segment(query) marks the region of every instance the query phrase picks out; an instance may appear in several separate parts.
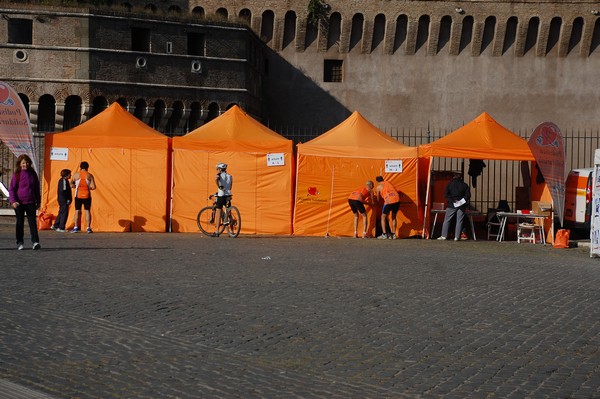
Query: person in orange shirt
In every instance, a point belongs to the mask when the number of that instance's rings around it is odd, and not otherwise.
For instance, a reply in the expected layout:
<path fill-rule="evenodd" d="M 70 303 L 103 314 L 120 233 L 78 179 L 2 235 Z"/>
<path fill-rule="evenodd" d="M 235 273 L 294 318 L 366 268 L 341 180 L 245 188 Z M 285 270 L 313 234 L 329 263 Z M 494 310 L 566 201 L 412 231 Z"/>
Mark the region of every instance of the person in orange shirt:
<path fill-rule="evenodd" d="M 384 201 L 384 205 L 382 211 L 383 214 L 381 220 L 382 233 L 377 239 L 397 239 L 396 233 L 397 225 L 396 218 L 399 207 L 399 195 L 396 189 L 390 182 L 384 181 L 383 176 L 377 176 L 376 179 L 378 185 L 375 192 L 382 197 Z M 386 223 L 388 216 L 391 212 L 391 230 L 390 234 L 387 234 L 387 228 Z"/>
<path fill-rule="evenodd" d="M 81 211 L 82 205 L 85 212 L 85 218 L 87 226 L 87 233 L 92 233 L 91 224 L 91 190 L 95 190 L 96 186 L 94 176 L 88 172 L 89 165 L 87 161 L 80 162 L 80 171 L 75 173 L 72 177 L 71 187 L 75 189 L 74 203 L 75 205 L 75 226 L 71 232 L 76 233 L 80 231 Z"/>
<path fill-rule="evenodd" d="M 352 192 L 348 198 L 348 202 L 352 212 L 354 215 L 354 238 L 358 238 L 358 214 L 361 213 L 363 220 L 363 231 L 362 238 L 368 238 L 368 221 L 364 204 L 374 204 L 374 197 L 373 193 L 374 183 L 370 180 L 366 182 L 364 187 L 362 186 L 352 191 Z"/>

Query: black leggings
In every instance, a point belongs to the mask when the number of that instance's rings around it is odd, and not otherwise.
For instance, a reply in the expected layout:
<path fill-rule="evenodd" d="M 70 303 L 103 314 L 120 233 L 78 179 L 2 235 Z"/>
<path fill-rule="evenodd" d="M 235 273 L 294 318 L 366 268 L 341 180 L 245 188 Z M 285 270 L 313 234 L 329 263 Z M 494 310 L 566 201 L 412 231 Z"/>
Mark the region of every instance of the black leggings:
<path fill-rule="evenodd" d="M 39 237 L 37 227 L 37 219 L 36 214 L 37 208 L 35 202 L 30 204 L 21 204 L 15 209 L 16 219 L 16 237 L 17 245 L 24 243 L 24 227 L 25 215 L 27 216 L 27 220 L 29 225 L 32 243 L 39 242 Z"/>

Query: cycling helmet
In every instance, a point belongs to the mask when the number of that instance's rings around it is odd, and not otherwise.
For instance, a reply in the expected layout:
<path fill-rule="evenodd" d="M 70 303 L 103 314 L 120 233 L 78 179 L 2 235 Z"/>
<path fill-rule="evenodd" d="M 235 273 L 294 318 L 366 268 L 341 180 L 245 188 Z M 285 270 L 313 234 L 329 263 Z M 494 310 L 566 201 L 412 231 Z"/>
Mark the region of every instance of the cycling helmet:
<path fill-rule="evenodd" d="M 227 169 L 227 164 L 223 163 L 218 163 L 216 166 L 216 168 L 221 169 Z"/>

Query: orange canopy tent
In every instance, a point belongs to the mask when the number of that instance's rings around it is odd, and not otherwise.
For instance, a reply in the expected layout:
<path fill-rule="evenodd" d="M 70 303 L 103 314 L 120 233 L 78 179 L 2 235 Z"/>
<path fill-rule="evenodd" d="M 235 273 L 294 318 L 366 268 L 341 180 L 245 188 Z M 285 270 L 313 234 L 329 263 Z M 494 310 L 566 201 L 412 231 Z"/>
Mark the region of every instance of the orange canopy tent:
<path fill-rule="evenodd" d="M 421 224 L 418 209 L 417 160 L 417 148 L 406 146 L 382 132 L 365 119 L 356 111 L 342 123 L 320 136 L 304 144 L 298 144 L 297 163 L 297 176 L 294 218 L 294 234 L 313 236 L 351 236 L 354 230 L 353 217 L 347 202 L 348 197 L 353 190 L 380 175 L 392 183 L 401 194 L 401 206 L 398 215 L 399 237 L 406 237 L 420 233 Z M 369 234 L 374 237 L 375 229 L 376 211 L 372 211 L 367 207 L 369 218 Z M 386 161 L 401 165 L 401 172 L 386 172 Z"/>
<path fill-rule="evenodd" d="M 246 114 L 238 106 L 234 106 L 225 113 L 204 125 L 182 137 L 174 137 L 173 143 L 172 232 L 199 232 L 196 220 L 198 211 L 203 207 L 210 204 L 207 200 L 208 196 L 216 192 L 217 188 L 215 184 L 216 164 L 222 162 L 228 164 L 228 172 L 233 176 L 232 201 L 240 210 L 242 222 L 241 234 L 292 234 L 293 166 L 293 142 L 277 134 Z"/>
<path fill-rule="evenodd" d="M 45 135 L 45 146 L 42 199 L 42 208 L 55 215 L 58 213 L 57 190 L 61 169 L 70 169 L 73 174 L 78 170 L 81 161 L 86 161 L 90 164 L 89 172 L 95 176 L 97 188 L 92 194 L 92 228 L 96 231 L 115 232 L 138 231 L 165 232 L 167 224 L 167 179 L 169 138 L 146 125 L 121 107 L 117 102 L 105 110 L 82 124 L 66 132 Z M 67 228 L 73 227 L 73 207 L 71 207 Z"/>
<path fill-rule="evenodd" d="M 443 137 L 429 144 L 419 146 L 419 157 L 437 157 L 498 160 L 535 160 L 526 140 L 515 134 L 498 123 L 488 113 L 484 112 L 475 119 L 462 127 Z"/>
<path fill-rule="evenodd" d="M 419 157 L 437 157 L 492 160 L 505 160 L 528 161 L 535 160 L 526 140 L 507 129 L 494 120 L 488 113 L 484 112 L 477 118 L 460 128 L 429 144 L 419 146 Z M 426 204 L 429 204 L 429 194 L 431 182 L 431 173 L 429 172 L 428 179 Z M 426 224 L 430 208 L 426 205 L 425 210 L 424 221 Z M 423 228 L 423 233 L 426 234 L 427 229 Z"/>

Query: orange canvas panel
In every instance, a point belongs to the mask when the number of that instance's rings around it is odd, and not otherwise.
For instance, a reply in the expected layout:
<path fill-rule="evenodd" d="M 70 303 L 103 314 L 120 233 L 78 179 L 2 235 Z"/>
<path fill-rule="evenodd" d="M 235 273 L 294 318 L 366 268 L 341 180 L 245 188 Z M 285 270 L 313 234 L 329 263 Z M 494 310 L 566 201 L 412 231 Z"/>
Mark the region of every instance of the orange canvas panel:
<path fill-rule="evenodd" d="M 153 232 L 164 232 L 168 223 L 167 202 L 167 174 L 168 170 L 167 157 L 167 153 L 161 151 L 159 155 L 153 150 L 132 150 L 131 157 L 132 162 L 131 165 L 131 185 L 130 189 L 131 203 L 130 209 L 131 231 L 136 232 L 150 231 Z"/>
<path fill-rule="evenodd" d="M 292 184 L 292 153 L 284 154 L 284 166 L 267 166 L 267 154 L 238 152 L 185 150 L 180 148 L 173 151 L 173 183 L 172 232 L 199 232 L 196 221 L 197 214 L 201 208 L 213 204 L 207 197 L 218 190 L 215 184 L 216 164 L 223 161 L 228 164 L 228 172 L 233 176 L 232 203 L 240 210 L 242 222 L 241 234 L 291 234 Z"/>
<path fill-rule="evenodd" d="M 376 176 L 381 175 L 390 180 L 403 195 L 401 208 L 397 217 L 400 238 L 420 234 L 421 226 L 418 209 L 417 158 L 417 148 L 408 147 L 385 134 L 365 119 L 356 111 L 344 121 L 326 133 L 304 144 L 298 144 L 297 177 L 294 217 L 294 235 L 335 236 L 351 236 L 353 232 L 353 216 L 347 202 L 348 196 L 352 190 L 369 180 L 375 181 Z M 385 160 L 403 160 L 403 172 L 385 175 Z M 375 235 L 375 223 L 381 212 L 381 206 L 368 207 L 370 235 Z"/>
<path fill-rule="evenodd" d="M 166 149 L 168 138 L 150 127 L 125 110 L 117 103 L 113 103 L 107 109 L 80 125 L 63 133 L 53 134 L 51 145 L 59 147 L 100 148 L 138 148 L 162 150 Z"/>
<path fill-rule="evenodd" d="M 116 232 L 139 231 L 164 232 L 166 216 L 166 151 L 162 151 L 162 158 L 152 150 L 139 150 L 104 148 L 69 148 L 69 157 L 68 161 L 49 160 L 50 147 L 46 147 L 42 206 L 55 215 L 58 213 L 57 190 L 61 169 L 70 169 L 74 173 L 79 170 L 80 162 L 86 160 L 90 165 L 89 172 L 94 175 L 97 187 L 92 193 L 92 228 L 98 232 Z M 74 206 L 71 204 L 67 228 L 74 228 Z M 86 223 L 82 221 L 82 228 Z"/>
<path fill-rule="evenodd" d="M 227 151 L 264 153 L 266 151 L 274 153 L 281 152 L 290 152 L 293 148 L 293 143 L 244 113 L 236 104 L 223 114 L 182 137 L 176 137 L 172 144 L 174 149 Z"/>
<path fill-rule="evenodd" d="M 484 112 L 471 122 L 449 134 L 429 144 L 419 146 L 419 157 L 430 157 L 435 156 L 439 157 L 494 160 L 535 160 L 526 140 L 518 136 L 498 123 L 488 114 Z"/>
<path fill-rule="evenodd" d="M 378 159 L 322 157 L 298 154 L 297 179 L 294 219 L 294 234 L 312 236 L 352 236 L 354 231 L 353 222 L 353 215 L 349 207 L 347 199 L 352 190 L 370 180 L 375 181 L 376 176 L 381 175 L 395 186 L 401 195 L 401 206 L 397 216 L 399 238 L 420 235 L 422 227 L 418 210 L 417 179 L 417 158 L 403 160 L 403 173 L 385 173 L 385 160 Z M 378 206 L 366 206 L 369 223 L 369 235 L 374 236 L 377 221 L 382 209 Z M 362 217 L 359 221 L 359 228 L 362 229 Z"/>
<path fill-rule="evenodd" d="M 66 168 L 75 173 L 78 169 L 81 161 L 87 161 L 90 165 L 89 171 L 94 175 L 98 189 L 92 192 L 92 229 L 99 232 L 149 231 L 156 232 L 165 232 L 167 223 L 168 152 L 169 138 L 152 129 L 123 109 L 118 103 L 114 103 L 104 111 L 82 124 L 66 132 L 46 135 L 42 192 L 42 208 L 46 208 L 56 215 L 58 211 L 57 196 L 57 188 L 61 170 Z M 67 152 L 67 160 L 49 159 L 53 147 Z M 73 228 L 74 207 L 71 206 L 68 228 Z"/>
<path fill-rule="evenodd" d="M 292 234 L 293 180 L 294 161 L 293 156 L 293 142 L 272 131 L 244 113 L 238 106 L 234 106 L 225 113 L 183 137 L 174 137 L 173 142 L 173 194 L 172 215 L 173 231 L 188 232 L 199 232 L 195 218 L 200 208 L 213 203 L 206 198 L 218 190 L 214 181 L 216 172 L 215 167 L 218 162 L 228 163 L 228 171 L 233 177 L 233 204 L 239 208 L 242 220 L 241 234 Z M 267 155 L 283 154 L 284 166 L 267 166 Z"/>
<path fill-rule="evenodd" d="M 214 178 L 214 167 L 209 169 L 208 164 L 209 152 L 180 150 L 174 150 L 173 153 L 172 195 L 171 216 L 171 231 L 176 232 L 199 232 L 196 221 L 197 214 L 201 208 L 213 204 L 208 199 L 209 195 L 214 193 L 217 189 L 209 188 L 208 181 Z M 234 177 L 234 191 L 236 182 Z"/>
<path fill-rule="evenodd" d="M 298 145 L 298 152 L 307 155 L 333 156 L 359 158 L 376 158 L 401 159 L 417 157 L 417 148 L 406 146 L 378 129 L 363 117 L 359 112 L 355 111 L 346 120 L 322 135 L 306 143 Z"/>

